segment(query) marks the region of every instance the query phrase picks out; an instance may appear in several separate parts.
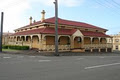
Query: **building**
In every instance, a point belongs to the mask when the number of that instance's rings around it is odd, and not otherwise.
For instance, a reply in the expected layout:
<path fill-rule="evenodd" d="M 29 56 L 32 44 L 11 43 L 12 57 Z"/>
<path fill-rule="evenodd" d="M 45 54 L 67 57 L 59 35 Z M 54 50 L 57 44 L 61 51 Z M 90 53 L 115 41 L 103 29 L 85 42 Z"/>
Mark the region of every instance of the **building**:
<path fill-rule="evenodd" d="M 4 32 L 2 38 L 2 43 L 3 45 L 7 45 L 9 41 L 9 37 L 13 34 L 12 33 L 6 32 Z"/>
<path fill-rule="evenodd" d="M 86 23 L 74 21 L 58 18 L 59 27 L 58 28 L 58 33 L 59 51 L 65 51 L 82 52 L 87 52 L 85 51 L 92 52 L 111 52 L 112 48 L 112 44 L 111 43 L 107 43 L 107 38 L 111 38 L 111 37 L 105 34 L 108 30 L 95 26 Z M 40 21 L 33 21 L 32 23 L 32 17 L 30 17 L 30 24 L 26 26 L 16 29 L 15 32 L 10 38 L 9 44 L 14 45 L 26 45 L 31 47 L 29 48 L 38 49 L 41 51 L 54 51 L 55 49 L 55 17 L 50 18 L 46 19 L 45 18 L 45 12 L 44 10 L 40 13 L 42 13 L 42 17 Z"/>
<path fill-rule="evenodd" d="M 120 51 L 120 32 L 119 34 L 114 35 L 110 35 L 113 37 L 113 50 L 116 51 Z"/>

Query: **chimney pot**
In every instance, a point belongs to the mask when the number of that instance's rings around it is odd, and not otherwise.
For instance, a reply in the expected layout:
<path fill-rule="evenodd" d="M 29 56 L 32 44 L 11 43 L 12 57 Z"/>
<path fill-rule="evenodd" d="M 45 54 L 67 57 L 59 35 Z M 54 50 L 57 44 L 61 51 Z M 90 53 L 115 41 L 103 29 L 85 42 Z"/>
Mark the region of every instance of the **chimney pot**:
<path fill-rule="evenodd" d="M 44 9 L 41 13 L 42 15 L 41 22 L 44 21 L 45 17 L 45 13 L 46 13 Z"/>
<path fill-rule="evenodd" d="M 32 24 L 32 17 L 28 18 L 30 19 L 30 24 Z"/>

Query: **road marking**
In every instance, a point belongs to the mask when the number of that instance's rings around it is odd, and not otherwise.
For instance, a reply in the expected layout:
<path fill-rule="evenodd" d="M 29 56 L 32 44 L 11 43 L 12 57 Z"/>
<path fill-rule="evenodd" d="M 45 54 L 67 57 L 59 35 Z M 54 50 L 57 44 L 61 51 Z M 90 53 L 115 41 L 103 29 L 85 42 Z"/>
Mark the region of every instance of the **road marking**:
<path fill-rule="evenodd" d="M 2 57 L 6 59 L 12 58 L 10 57 Z"/>
<path fill-rule="evenodd" d="M 52 60 L 38 60 L 38 62 L 50 62 Z"/>
<path fill-rule="evenodd" d="M 79 58 L 76 60 L 81 60 L 85 58 Z"/>
<path fill-rule="evenodd" d="M 102 58 L 106 58 L 104 57 L 99 57 Z"/>
<path fill-rule="evenodd" d="M 94 66 L 88 67 L 83 68 L 85 69 L 91 69 L 103 67 L 112 66 L 116 65 L 120 65 L 120 63 L 114 63 L 110 64 L 107 64 Z"/>
<path fill-rule="evenodd" d="M 28 56 L 31 58 L 35 58 L 37 56 Z"/>
<path fill-rule="evenodd" d="M 17 58 L 23 58 L 25 56 L 17 56 Z"/>

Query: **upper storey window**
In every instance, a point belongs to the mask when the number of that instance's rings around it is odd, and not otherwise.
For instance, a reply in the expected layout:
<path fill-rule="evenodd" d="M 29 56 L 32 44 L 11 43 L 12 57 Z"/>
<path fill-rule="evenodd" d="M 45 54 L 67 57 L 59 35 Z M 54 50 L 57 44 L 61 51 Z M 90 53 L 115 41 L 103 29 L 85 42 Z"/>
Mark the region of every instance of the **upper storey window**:
<path fill-rule="evenodd" d="M 88 31 L 88 29 L 85 29 L 85 31 Z"/>
<path fill-rule="evenodd" d="M 40 26 L 35 26 L 37 28 Z"/>
<path fill-rule="evenodd" d="M 115 39 L 115 42 L 119 42 L 119 39 Z"/>
<path fill-rule="evenodd" d="M 61 26 L 61 28 L 65 28 L 65 26 Z"/>

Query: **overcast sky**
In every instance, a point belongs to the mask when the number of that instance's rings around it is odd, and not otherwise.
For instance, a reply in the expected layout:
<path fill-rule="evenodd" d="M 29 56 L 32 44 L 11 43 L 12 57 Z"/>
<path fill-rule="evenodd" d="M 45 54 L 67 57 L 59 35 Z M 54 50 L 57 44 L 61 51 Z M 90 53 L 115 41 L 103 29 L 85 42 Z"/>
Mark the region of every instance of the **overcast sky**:
<path fill-rule="evenodd" d="M 59 17 L 65 19 L 78 21 L 87 23 L 101 27 L 110 30 L 106 33 L 109 34 L 116 34 L 120 32 L 120 0 L 58 0 L 59 2 Z M 41 18 L 41 11 L 44 10 L 46 11 L 46 18 L 53 17 L 54 15 L 54 3 L 53 5 L 54 0 L 0 0 L 0 12 L 2 12 L 3 11 L 5 15 L 4 22 L 4 32 L 14 32 L 14 29 L 16 29 L 20 27 L 22 27 L 29 24 L 29 17 L 32 16 L 33 18 L 33 20 L 39 21 Z"/>

